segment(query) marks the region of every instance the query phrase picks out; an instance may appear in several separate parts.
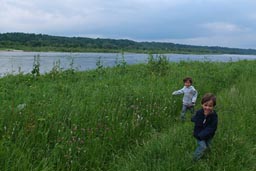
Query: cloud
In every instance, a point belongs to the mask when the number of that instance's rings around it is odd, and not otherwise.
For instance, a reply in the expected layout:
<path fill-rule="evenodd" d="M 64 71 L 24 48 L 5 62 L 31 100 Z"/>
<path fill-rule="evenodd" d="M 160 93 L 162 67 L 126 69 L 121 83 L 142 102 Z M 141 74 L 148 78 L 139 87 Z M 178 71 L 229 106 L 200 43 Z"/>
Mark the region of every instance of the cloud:
<path fill-rule="evenodd" d="M 244 30 L 246 30 L 246 28 L 242 28 L 237 25 L 231 23 L 219 22 L 211 22 L 213 23 L 208 23 L 202 24 L 202 27 L 206 29 L 211 32 L 220 33 L 235 33 L 240 32 Z"/>
<path fill-rule="evenodd" d="M 246 34 L 244 35 L 239 35 L 235 36 L 229 35 L 222 36 L 224 35 L 213 35 L 202 37 L 187 38 L 181 39 L 174 39 L 160 40 L 158 41 L 168 42 L 172 42 L 180 44 L 192 45 L 205 46 L 217 46 L 224 47 L 237 48 L 256 49 L 255 41 L 256 39 L 256 34 Z"/>
<path fill-rule="evenodd" d="M 52 1 L 48 0 L 25 0 L 21 1 L 15 0 L 1 0 L 0 13 L 0 32 L 27 32 L 66 36 L 82 36 L 95 37 L 114 38 L 118 39 L 123 38 L 127 38 L 135 40 L 155 41 L 160 40 L 174 40 L 181 42 L 204 45 L 223 45 L 230 46 L 237 45 L 241 46 L 247 45 L 250 47 L 256 44 L 250 37 L 254 37 L 256 28 L 256 15 L 255 11 L 256 1 L 246 0 L 233 0 L 232 3 L 227 0 L 209 0 L 205 1 L 201 0 L 110 0 L 56 0 Z"/>

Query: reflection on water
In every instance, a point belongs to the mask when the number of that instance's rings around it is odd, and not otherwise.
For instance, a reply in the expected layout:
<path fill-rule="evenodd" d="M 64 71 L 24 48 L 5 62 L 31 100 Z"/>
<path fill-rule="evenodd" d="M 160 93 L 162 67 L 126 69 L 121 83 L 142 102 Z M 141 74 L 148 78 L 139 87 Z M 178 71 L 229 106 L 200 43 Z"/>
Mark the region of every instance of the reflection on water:
<path fill-rule="evenodd" d="M 63 70 L 73 68 L 80 71 L 94 69 L 96 68 L 96 62 L 100 59 L 104 67 L 109 67 L 114 66 L 117 60 L 122 60 L 122 54 L 118 53 L 73 53 L 51 52 L 21 52 L 23 51 L 8 52 L 2 51 L 0 54 L 0 76 L 4 76 L 6 74 L 30 73 L 33 67 L 34 57 L 38 55 L 40 56 L 39 60 L 40 64 L 40 73 L 45 73 L 51 71 L 54 65 L 59 64 L 59 67 L 63 69 Z M 170 62 L 189 61 L 212 61 L 225 62 L 243 60 L 245 59 L 250 60 L 256 60 L 256 55 L 199 55 L 177 54 L 164 54 L 169 60 Z M 148 54 L 143 54 L 125 53 L 124 56 L 125 60 L 128 64 L 147 63 Z"/>

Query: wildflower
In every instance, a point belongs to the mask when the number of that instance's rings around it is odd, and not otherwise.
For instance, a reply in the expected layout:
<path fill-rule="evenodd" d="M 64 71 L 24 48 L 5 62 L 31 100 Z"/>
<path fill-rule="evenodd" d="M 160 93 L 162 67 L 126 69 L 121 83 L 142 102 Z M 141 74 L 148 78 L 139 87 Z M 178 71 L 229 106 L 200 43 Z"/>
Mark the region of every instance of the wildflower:
<path fill-rule="evenodd" d="M 17 107 L 18 111 L 19 111 L 23 110 L 26 106 L 26 104 L 24 102 L 23 104 L 19 104 Z"/>

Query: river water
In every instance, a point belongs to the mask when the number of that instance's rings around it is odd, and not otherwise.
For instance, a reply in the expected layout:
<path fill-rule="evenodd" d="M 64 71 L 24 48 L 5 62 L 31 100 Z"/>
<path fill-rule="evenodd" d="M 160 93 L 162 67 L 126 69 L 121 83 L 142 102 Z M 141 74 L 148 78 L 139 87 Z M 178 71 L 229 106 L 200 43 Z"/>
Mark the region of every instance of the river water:
<path fill-rule="evenodd" d="M 51 71 L 54 66 L 58 66 L 64 70 L 66 69 L 70 69 L 72 64 L 72 68 L 81 71 L 93 69 L 97 68 L 96 64 L 99 59 L 104 67 L 108 67 L 115 66 L 117 61 L 120 61 L 122 58 L 122 54 L 118 53 L 74 53 L 52 52 L 34 52 L 12 51 L 0 51 L 0 77 L 4 76 L 7 74 L 28 73 L 32 72 L 35 56 L 39 56 L 40 69 L 40 73 L 46 73 Z M 225 55 L 227 54 L 219 55 L 205 55 L 171 54 L 163 54 L 168 58 L 170 62 L 189 61 L 209 61 L 226 62 L 242 60 L 256 60 L 256 55 Z M 148 54 L 125 53 L 124 56 L 125 61 L 127 64 L 131 64 L 146 63 L 148 59 Z"/>

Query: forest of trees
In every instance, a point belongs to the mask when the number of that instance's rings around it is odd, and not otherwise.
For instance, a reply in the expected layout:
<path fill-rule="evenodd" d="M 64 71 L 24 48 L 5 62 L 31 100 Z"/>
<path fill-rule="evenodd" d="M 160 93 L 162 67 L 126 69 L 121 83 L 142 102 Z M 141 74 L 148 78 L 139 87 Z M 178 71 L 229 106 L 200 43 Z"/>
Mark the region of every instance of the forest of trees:
<path fill-rule="evenodd" d="M 72 52 L 118 52 L 122 51 L 125 52 L 148 53 L 179 53 L 202 54 L 256 54 L 256 49 L 244 49 L 234 48 L 201 46 L 184 45 L 171 43 L 155 42 L 138 42 L 130 40 L 124 39 L 103 39 L 99 38 L 93 39 L 94 38 L 74 37 L 69 37 L 53 36 L 42 34 L 20 33 L 0 33 L 0 50 L 13 50 L 36 51 L 49 51 Z"/>

